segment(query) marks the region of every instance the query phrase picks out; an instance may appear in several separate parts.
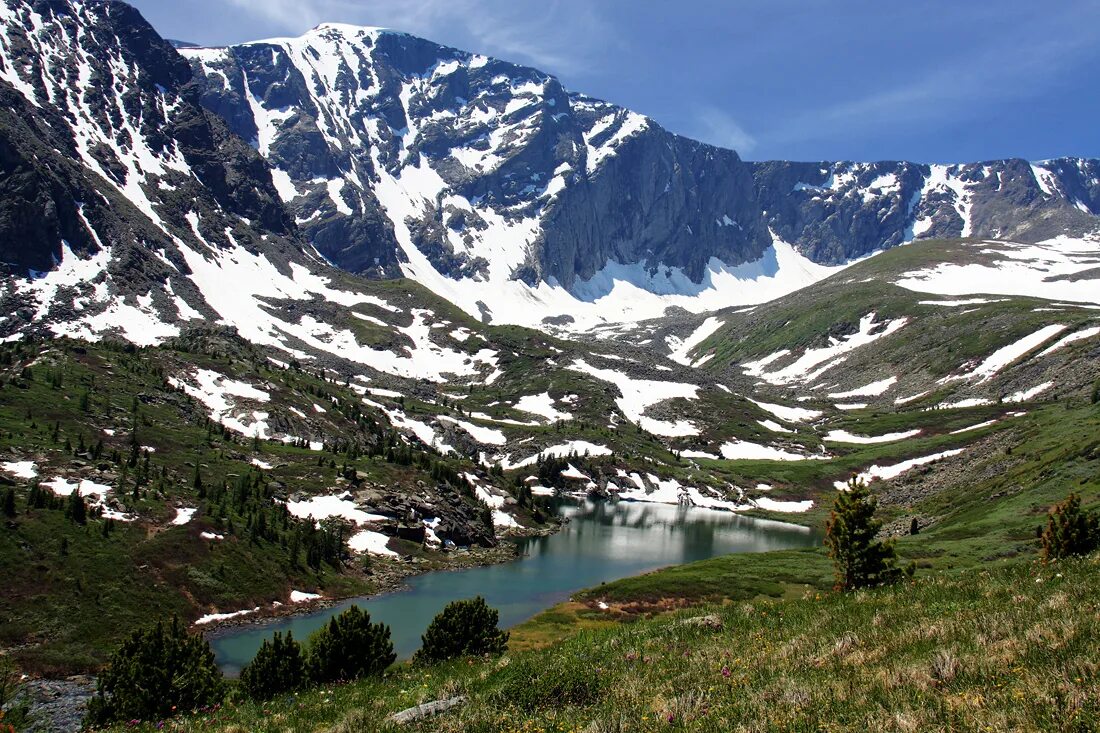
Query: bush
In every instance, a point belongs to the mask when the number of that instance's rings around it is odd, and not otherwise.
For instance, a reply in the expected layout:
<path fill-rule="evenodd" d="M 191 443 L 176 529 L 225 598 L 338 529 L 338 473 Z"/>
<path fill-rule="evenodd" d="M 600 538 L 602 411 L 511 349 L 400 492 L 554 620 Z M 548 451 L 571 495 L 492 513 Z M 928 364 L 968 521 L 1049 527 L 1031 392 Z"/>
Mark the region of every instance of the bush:
<path fill-rule="evenodd" d="M 89 702 L 85 725 L 100 726 L 116 721 L 164 719 L 183 712 L 219 703 L 224 698 L 225 686 L 208 643 L 200 635 L 190 635 L 176 617 L 167 627 L 160 622 L 154 627 L 135 631 L 121 646 L 99 677 L 97 693 Z"/>
<path fill-rule="evenodd" d="M 1071 493 L 1065 500 L 1054 507 L 1048 515 L 1047 527 L 1042 535 L 1042 558 L 1046 561 L 1087 554 L 1094 551 L 1100 547 L 1100 517 L 1094 512 L 1082 511 L 1080 504 L 1080 497 Z"/>
<path fill-rule="evenodd" d="M 269 700 L 282 693 L 298 689 L 305 684 L 305 663 L 301 651 L 301 647 L 293 638 L 292 634 L 289 630 L 285 638 L 277 631 L 270 642 L 265 639 L 253 660 L 240 673 L 240 687 L 247 696 L 255 700 Z"/>
<path fill-rule="evenodd" d="M 447 605 L 443 611 L 435 617 L 422 638 L 422 648 L 415 654 L 415 661 L 422 663 L 433 663 L 460 657 L 502 653 L 506 650 L 509 634 L 497 628 L 499 617 L 498 611 L 489 607 L 483 598 L 479 596 L 473 599 L 453 602 Z"/>
<path fill-rule="evenodd" d="M 348 681 L 371 675 L 379 675 L 397 659 L 391 641 L 389 627 L 381 623 L 373 624 L 368 613 L 353 605 L 349 609 L 330 620 L 328 625 L 315 632 L 310 638 L 307 662 L 307 672 L 310 680 L 318 684 L 337 681 Z"/>
<path fill-rule="evenodd" d="M 865 484 L 854 476 L 849 482 L 847 490 L 839 492 L 826 527 L 826 544 L 836 569 L 836 589 L 845 591 L 893 583 L 905 575 L 912 575 L 915 566 L 911 565 L 904 570 L 897 567 L 896 553 L 892 542 L 880 541 L 876 539 L 882 523 L 873 517 L 878 505 Z"/>
<path fill-rule="evenodd" d="M 500 681 L 495 693 L 503 702 L 529 711 L 540 709 L 591 705 L 602 699 L 608 690 L 608 675 L 590 665 L 575 659 L 558 659 L 535 658 L 528 656 L 516 658 L 495 675 Z"/>

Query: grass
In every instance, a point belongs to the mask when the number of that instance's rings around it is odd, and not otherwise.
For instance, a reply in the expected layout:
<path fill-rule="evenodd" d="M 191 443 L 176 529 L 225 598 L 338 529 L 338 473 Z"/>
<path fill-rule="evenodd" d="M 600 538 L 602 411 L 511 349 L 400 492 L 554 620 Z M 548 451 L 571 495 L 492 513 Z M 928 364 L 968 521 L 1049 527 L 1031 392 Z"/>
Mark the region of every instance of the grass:
<path fill-rule="evenodd" d="M 400 729 L 432 731 L 751 731 L 1095 730 L 1100 724 L 1096 655 L 1100 652 L 1100 562 L 1096 557 L 1044 566 L 1032 563 L 921 578 L 911 584 L 845 595 L 810 590 L 796 598 L 730 603 L 626 625 L 591 629 L 543 650 L 512 652 L 498 660 L 469 660 L 430 669 L 395 667 L 385 678 L 296 694 L 264 705 L 232 704 L 210 714 L 168 721 L 166 731 L 318 731 L 397 730 L 384 721 L 387 714 L 425 701 L 465 694 L 471 702 L 456 711 Z M 705 613 L 720 620 L 720 630 L 682 621 Z"/>
<path fill-rule="evenodd" d="M 291 589 L 319 592 L 332 599 L 377 591 L 380 576 L 409 573 L 399 560 L 374 559 L 372 577 L 350 556 L 343 565 L 293 563 L 283 534 L 277 539 L 258 539 L 248 533 L 245 512 L 204 499 L 191 483 L 197 465 L 207 488 L 245 476 L 256 478 L 271 491 L 329 494 L 350 486 L 339 474 L 346 456 L 231 436 L 208 428 L 205 408 L 167 385 L 164 377 L 195 366 L 261 385 L 284 411 L 292 407 L 307 418 L 285 411 L 289 431 L 369 440 L 365 422 L 343 408 L 360 402 L 352 390 L 304 371 L 272 368 L 257 349 L 231 339 L 212 338 L 170 348 L 138 349 L 65 341 L 3 348 L 9 367 L 0 369 L 0 454 L 7 460 L 32 460 L 43 480 L 59 475 L 92 476 L 114 488 L 109 497 L 136 522 L 117 522 L 108 534 L 101 519 L 78 525 L 57 510 L 28 507 L 28 482 L 0 472 L 0 490 L 15 485 L 17 515 L 0 526 L 0 565 L 4 591 L 0 596 L 0 646 L 25 672 L 53 676 L 96 670 L 131 628 L 176 614 L 188 621 L 209 612 L 285 603 Z M 418 491 L 417 482 L 431 479 L 426 470 L 364 456 L 350 462 L 366 485 Z M 126 466 L 132 435 L 148 454 L 150 479 L 133 494 L 138 469 Z M 193 520 L 183 526 L 170 526 L 177 505 L 199 508 Z M 417 569 L 444 567 L 463 561 L 436 553 Z M 457 470 L 474 470 L 468 460 L 433 456 Z M 89 450 L 100 441 L 104 450 L 98 459 L 78 448 L 82 444 Z M 203 531 L 224 535 L 223 542 L 201 538 Z M 262 470 L 250 464 L 255 457 L 273 466 Z M 323 414 L 312 409 L 315 402 L 329 406 Z"/>

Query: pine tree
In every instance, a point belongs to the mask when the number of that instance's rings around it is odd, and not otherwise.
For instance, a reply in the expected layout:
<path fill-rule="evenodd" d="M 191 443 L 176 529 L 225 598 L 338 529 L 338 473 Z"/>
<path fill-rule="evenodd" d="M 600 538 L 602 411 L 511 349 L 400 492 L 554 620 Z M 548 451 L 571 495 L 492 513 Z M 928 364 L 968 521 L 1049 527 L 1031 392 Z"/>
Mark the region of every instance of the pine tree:
<path fill-rule="evenodd" d="M 826 542 L 836 569 L 836 589 L 847 591 L 897 582 L 904 574 L 912 575 L 914 567 L 910 565 L 905 571 L 897 566 L 896 552 L 892 543 L 875 539 L 882 523 L 873 517 L 878 505 L 865 483 L 854 477 L 849 482 L 847 490 L 839 492 L 826 527 Z"/>
<path fill-rule="evenodd" d="M 69 496 L 66 511 L 68 517 L 78 524 L 85 524 L 87 520 L 87 505 L 80 493 L 79 487 L 76 487 Z"/>
<path fill-rule="evenodd" d="M 305 684 L 305 661 L 302 655 L 300 645 L 293 638 L 292 634 L 289 630 L 285 638 L 277 631 L 270 642 L 265 639 L 253 660 L 240 673 L 240 686 L 249 697 L 255 700 L 269 700 L 280 694 L 298 689 Z"/>
<path fill-rule="evenodd" d="M 1082 511 L 1080 504 L 1080 496 L 1071 493 L 1065 500 L 1054 507 L 1048 515 L 1047 527 L 1042 535 L 1042 555 L 1044 562 L 1077 555 L 1084 555 L 1094 551 L 1100 547 L 1100 516 L 1095 512 Z"/>
<path fill-rule="evenodd" d="M 14 488 L 9 487 L 4 493 L 2 503 L 2 510 L 4 515 L 8 517 L 16 517 L 16 500 Z"/>
<path fill-rule="evenodd" d="M 155 627 L 135 631 L 121 646 L 99 676 L 96 696 L 89 700 L 85 725 L 91 727 L 126 720 L 157 720 L 218 703 L 224 698 L 225 686 L 208 643 L 201 635 L 191 635 L 175 616 L 168 626 L 158 622 Z"/>
<path fill-rule="evenodd" d="M 506 650 L 509 633 L 498 628 L 499 612 L 488 606 L 484 598 L 479 596 L 472 599 L 453 602 L 447 605 L 444 610 L 435 617 L 422 637 L 422 647 L 413 658 L 419 663 L 429 664 L 460 657 L 502 653 Z"/>
<path fill-rule="evenodd" d="M 308 675 L 311 681 L 318 684 L 340 681 L 347 681 L 380 674 L 396 660 L 391 640 L 389 627 L 381 623 L 373 624 L 368 613 L 353 605 L 315 633 L 310 637 L 307 664 Z"/>

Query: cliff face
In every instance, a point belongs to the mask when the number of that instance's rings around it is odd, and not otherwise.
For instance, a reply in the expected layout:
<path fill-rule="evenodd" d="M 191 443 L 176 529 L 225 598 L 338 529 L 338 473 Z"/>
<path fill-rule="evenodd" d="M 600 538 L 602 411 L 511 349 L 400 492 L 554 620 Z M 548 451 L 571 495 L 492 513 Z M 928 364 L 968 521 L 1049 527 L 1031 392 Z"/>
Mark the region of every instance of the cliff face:
<path fill-rule="evenodd" d="M 808 256 L 818 262 L 835 263 L 915 239 L 966 237 L 995 238 L 1036 241 L 1064 234 L 1079 234 L 1096 229 L 1100 207 L 1100 160 L 1064 158 L 1035 164 L 1016 159 L 957 165 L 928 165 L 903 162 L 856 163 L 850 162 L 795 163 L 778 161 L 752 164 L 758 197 L 769 226 L 784 240 L 794 243 Z"/>
<path fill-rule="evenodd" d="M 948 166 L 899 162 L 747 163 L 732 152 L 673 135 L 642 115 L 564 89 L 557 80 L 539 71 L 378 29 L 325 24 L 299 38 L 255 42 L 222 49 L 172 48 L 131 7 L 115 2 L 0 0 L 0 256 L 10 274 L 42 271 L 95 258 L 59 297 L 42 298 L 32 312 L 86 320 L 121 303 L 159 324 L 176 323 L 185 313 L 214 314 L 190 277 L 196 264 L 238 247 L 267 259 L 285 275 L 292 261 L 318 272 L 317 252 L 342 269 L 374 277 L 408 276 L 484 320 L 585 329 L 604 322 L 655 316 L 671 304 L 698 311 L 773 298 L 827 275 L 827 267 L 917 238 L 992 237 L 1032 241 L 1096 230 L 1100 208 L 1100 163 L 1094 160 L 1004 161 Z M 29 288 L 8 285 L 1 296 L 13 311 L 27 312 Z"/>
<path fill-rule="evenodd" d="M 401 33 L 329 24 L 298 38 L 258 42 L 222 49 L 183 49 L 204 81 L 203 101 L 272 162 L 281 195 L 313 243 L 338 265 L 357 272 L 422 276 L 426 266 L 453 280 L 548 282 L 573 290 L 611 264 L 636 265 L 650 275 L 671 267 L 700 284 L 712 259 L 731 266 L 758 261 L 772 243 L 768 228 L 814 262 L 833 264 L 918 238 L 967 236 L 1033 238 L 1091 230 L 1099 210 L 1096 161 L 1068 159 L 1033 164 L 1017 160 L 947 166 L 895 162 L 745 163 L 737 154 L 673 135 L 642 115 L 565 90 L 557 80 L 536 70 L 448 48 Z"/>
<path fill-rule="evenodd" d="M 262 250 L 285 266 L 290 259 L 306 259 L 305 243 L 277 197 L 265 159 L 200 104 L 190 65 L 131 8 L 125 4 L 60 0 L 0 0 L 0 243 L 0 256 L 9 275 L 40 274 L 28 281 L 10 280 L 0 283 L 0 301 L 11 316 L 0 321 L 0 330 L 14 335 L 47 322 L 83 323 L 67 333 L 87 333 L 86 327 L 127 329 L 144 340 L 173 329 L 184 313 L 214 316 L 191 279 L 190 254 L 205 259 L 221 248 L 241 247 L 250 253 Z M 41 275 L 54 269 L 63 275 L 47 283 Z"/>
<path fill-rule="evenodd" d="M 758 214 L 750 169 L 733 153 L 674 136 L 640 115 L 564 90 L 556 79 L 528 68 L 461 52 L 403 34 L 327 24 L 298 39 L 254 43 L 225 49 L 183 50 L 206 80 L 203 102 L 258 148 L 273 165 L 283 198 L 315 245 L 336 263 L 353 271 L 392 275 L 395 264 L 423 255 L 436 271 L 453 278 L 517 277 L 531 283 L 550 278 L 565 285 L 590 277 L 609 261 L 684 268 L 697 280 L 710 256 L 734 263 L 757 259 L 770 242 Z"/>

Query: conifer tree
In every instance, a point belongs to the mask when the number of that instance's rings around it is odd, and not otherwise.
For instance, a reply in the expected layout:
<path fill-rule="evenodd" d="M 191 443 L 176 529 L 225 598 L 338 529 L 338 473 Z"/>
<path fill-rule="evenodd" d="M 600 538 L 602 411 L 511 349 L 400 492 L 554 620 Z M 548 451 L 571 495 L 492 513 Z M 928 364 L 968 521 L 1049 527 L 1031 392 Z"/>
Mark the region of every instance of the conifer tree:
<path fill-rule="evenodd" d="M 846 490 L 839 492 L 826 527 L 826 542 L 835 565 L 837 589 L 845 591 L 894 583 L 906 574 L 912 575 L 914 568 L 912 564 L 904 570 L 898 567 L 895 549 L 892 542 L 885 542 L 876 539 L 882 523 L 873 517 L 878 505 L 865 483 L 854 476 L 849 482 Z"/>
<path fill-rule="evenodd" d="M 2 510 L 4 515 L 8 517 L 16 517 L 16 506 L 15 489 L 10 487 L 4 492 L 2 504 Z"/>
<path fill-rule="evenodd" d="M 1042 535 L 1042 555 L 1044 562 L 1072 556 L 1084 555 L 1094 551 L 1100 547 L 1100 517 L 1095 512 L 1083 511 L 1080 505 L 1080 496 L 1071 493 L 1065 500 L 1054 507 L 1049 514 L 1047 526 Z"/>
<path fill-rule="evenodd" d="M 79 487 L 76 487 L 69 496 L 66 511 L 68 517 L 78 524 L 85 524 L 87 519 L 87 506 L 83 498 L 80 493 Z"/>
<path fill-rule="evenodd" d="M 225 694 L 224 682 L 208 643 L 201 635 L 191 635 L 175 616 L 169 624 L 157 623 L 155 627 L 135 631 L 121 646 L 98 678 L 97 694 L 89 701 L 85 726 L 102 726 L 115 721 L 142 720 L 158 720 L 220 702 Z"/>
<path fill-rule="evenodd" d="M 502 653 L 506 650 L 509 633 L 498 628 L 499 612 L 488 606 L 484 598 L 479 596 L 472 599 L 452 602 L 439 614 L 435 617 L 422 637 L 422 647 L 414 657 L 418 663 L 429 664 L 460 657 Z"/>
<path fill-rule="evenodd" d="M 292 634 L 289 630 L 284 638 L 281 633 L 276 632 L 270 642 L 265 639 L 253 660 L 240 673 L 240 686 L 249 697 L 255 700 L 268 700 L 280 694 L 298 689 L 305 684 L 305 661 L 302 655 L 300 645 L 293 638 Z"/>
<path fill-rule="evenodd" d="M 370 614 L 353 605 L 315 633 L 310 637 L 307 664 L 308 676 L 312 682 L 320 684 L 338 681 L 348 681 L 368 676 L 379 675 L 396 660 L 388 625 L 371 623 Z"/>

